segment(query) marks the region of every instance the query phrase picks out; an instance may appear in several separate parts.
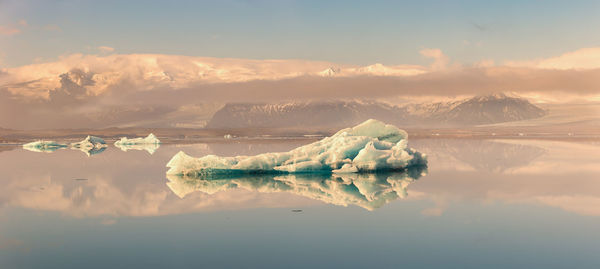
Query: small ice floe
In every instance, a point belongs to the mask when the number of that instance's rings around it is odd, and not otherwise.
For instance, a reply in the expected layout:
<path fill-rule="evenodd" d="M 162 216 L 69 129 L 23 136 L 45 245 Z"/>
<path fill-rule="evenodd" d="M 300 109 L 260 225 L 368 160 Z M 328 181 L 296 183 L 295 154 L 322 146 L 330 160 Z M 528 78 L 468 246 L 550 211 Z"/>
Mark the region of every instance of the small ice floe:
<path fill-rule="evenodd" d="M 123 151 L 134 150 L 144 150 L 151 154 L 153 154 L 160 146 L 160 141 L 154 134 L 150 133 L 147 137 L 143 138 L 142 137 L 130 139 L 126 137 L 123 137 L 119 140 L 114 143 L 115 146 L 119 148 Z"/>
<path fill-rule="evenodd" d="M 130 139 L 126 137 L 123 137 L 119 140 L 114 143 L 116 146 L 119 145 L 131 145 L 152 144 L 159 144 L 161 143 L 159 139 L 152 133 L 150 133 L 147 137 L 143 138 L 144 137 L 132 138 Z"/>
<path fill-rule="evenodd" d="M 31 151 L 38 152 L 51 153 L 57 150 L 62 148 L 66 148 L 68 146 L 65 144 L 61 144 L 54 141 L 44 140 L 40 140 L 32 142 L 23 145 L 23 149 L 25 149 Z"/>
<path fill-rule="evenodd" d="M 79 150 L 83 152 L 87 155 L 89 156 L 103 152 L 106 148 L 107 146 L 105 141 L 101 138 L 94 136 L 90 136 L 88 135 L 85 139 L 79 142 L 71 143 L 70 145 L 71 149 L 75 149 Z"/>

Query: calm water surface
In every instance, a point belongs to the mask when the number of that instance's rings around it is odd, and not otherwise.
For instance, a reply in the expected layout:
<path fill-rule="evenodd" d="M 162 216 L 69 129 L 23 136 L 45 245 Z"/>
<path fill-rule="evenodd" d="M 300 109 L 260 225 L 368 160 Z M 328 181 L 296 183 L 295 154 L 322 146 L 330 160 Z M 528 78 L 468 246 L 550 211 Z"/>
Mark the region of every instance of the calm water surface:
<path fill-rule="evenodd" d="M 280 176 L 207 180 L 165 178 L 165 164 L 180 149 L 193 156 L 216 155 L 248 155 L 274 151 L 286 151 L 309 141 L 236 142 L 186 145 L 163 145 L 151 155 L 148 151 L 132 149 L 126 152 L 111 146 L 102 152 L 89 156 L 79 151 L 64 149 L 51 153 L 30 152 L 20 148 L 0 147 L 0 268 L 378 268 L 600 268 L 600 165 L 600 144 L 592 142 L 574 142 L 519 140 L 427 140 L 411 140 L 411 146 L 429 155 L 429 167 L 425 170 L 374 176 Z"/>

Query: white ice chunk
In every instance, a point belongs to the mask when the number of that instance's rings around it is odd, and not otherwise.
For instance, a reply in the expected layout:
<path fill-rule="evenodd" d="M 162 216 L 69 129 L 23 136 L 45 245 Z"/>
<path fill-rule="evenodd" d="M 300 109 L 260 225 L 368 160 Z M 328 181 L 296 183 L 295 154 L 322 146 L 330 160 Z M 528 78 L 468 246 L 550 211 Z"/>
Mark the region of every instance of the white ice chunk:
<path fill-rule="evenodd" d="M 89 156 L 103 152 L 107 146 L 105 141 L 101 138 L 94 136 L 90 136 L 88 135 L 85 139 L 79 142 L 71 143 L 70 146 L 73 150 L 74 149 L 80 150 L 85 153 Z"/>
<path fill-rule="evenodd" d="M 130 139 L 126 137 L 123 137 L 119 140 L 115 142 L 115 146 L 126 145 L 135 145 L 156 144 L 160 144 L 160 140 L 153 134 L 151 132 L 147 137 L 143 138 L 142 137 L 134 138 Z"/>
<path fill-rule="evenodd" d="M 73 148 L 89 148 L 100 147 L 104 147 L 106 146 L 106 142 L 101 138 L 94 136 L 90 136 L 88 135 L 85 139 L 79 142 L 72 143 L 69 145 Z"/>
<path fill-rule="evenodd" d="M 61 148 L 66 148 L 67 146 L 68 145 L 58 143 L 54 141 L 43 140 L 40 140 L 32 142 L 23 145 L 23 148 L 30 151 L 50 153 L 55 151 Z"/>
<path fill-rule="evenodd" d="M 160 141 L 154 134 L 150 133 L 147 137 L 143 138 L 136 138 L 128 139 L 127 137 L 123 137 L 119 140 L 114 143 L 115 146 L 119 148 L 123 151 L 134 150 L 145 150 L 152 155 L 160 146 Z"/>
<path fill-rule="evenodd" d="M 339 169 L 334 170 L 331 172 L 340 174 L 347 173 L 356 173 L 358 172 L 358 168 L 349 164 L 345 164 Z"/>
<path fill-rule="evenodd" d="M 354 136 L 365 136 L 373 138 L 376 138 L 380 141 L 388 141 L 393 143 L 397 143 L 401 140 L 405 140 L 408 138 L 408 134 L 403 130 L 400 129 L 393 125 L 386 124 L 380 121 L 372 119 L 370 119 L 354 127 L 341 130 L 337 134 L 341 132 L 347 132 Z"/>
<path fill-rule="evenodd" d="M 182 152 L 177 153 L 166 165 L 170 168 L 166 174 L 192 176 L 208 174 L 267 173 L 301 173 L 362 172 L 401 170 L 411 166 L 426 165 L 427 161 L 425 155 L 407 147 L 407 133 L 392 125 L 388 125 L 376 120 L 370 119 L 354 127 L 341 130 L 332 136 L 304 146 L 299 147 L 288 152 L 268 153 L 251 156 L 221 157 L 210 155 L 199 158 L 193 158 Z"/>

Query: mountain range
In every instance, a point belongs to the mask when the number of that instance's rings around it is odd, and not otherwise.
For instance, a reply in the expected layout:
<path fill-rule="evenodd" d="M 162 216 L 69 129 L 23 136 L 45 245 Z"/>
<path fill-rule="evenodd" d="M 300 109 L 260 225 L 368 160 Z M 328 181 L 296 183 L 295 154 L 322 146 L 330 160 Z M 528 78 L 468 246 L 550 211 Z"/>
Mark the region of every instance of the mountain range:
<path fill-rule="evenodd" d="M 265 128 L 310 127 L 329 127 L 346 126 L 358 123 L 370 118 L 378 119 L 390 123 L 402 126 L 421 126 L 452 127 L 481 125 L 516 121 L 537 118 L 545 115 L 546 111 L 534 105 L 524 98 L 499 93 L 474 97 L 456 101 L 428 103 L 393 105 L 377 101 L 344 101 L 340 100 L 330 101 L 313 101 L 270 104 L 260 103 L 233 103 L 227 104 L 215 113 L 207 125 L 208 128 L 250 128 L 254 127 Z"/>

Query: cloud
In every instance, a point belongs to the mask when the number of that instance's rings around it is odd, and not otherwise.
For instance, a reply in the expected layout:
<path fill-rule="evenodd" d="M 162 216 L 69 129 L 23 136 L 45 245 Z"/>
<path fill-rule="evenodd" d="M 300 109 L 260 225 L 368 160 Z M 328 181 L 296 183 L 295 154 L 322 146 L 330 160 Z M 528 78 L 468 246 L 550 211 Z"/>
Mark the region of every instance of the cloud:
<path fill-rule="evenodd" d="M 0 36 L 10 36 L 15 35 L 21 33 L 23 28 L 27 27 L 28 25 L 27 21 L 23 19 L 22 19 L 14 23 L 12 23 L 8 25 L 0 25 Z"/>
<path fill-rule="evenodd" d="M 0 25 L 0 35 L 9 36 L 15 35 L 21 32 L 21 30 L 17 28 L 9 26 L 4 26 Z"/>
<path fill-rule="evenodd" d="M 443 53 L 440 49 L 422 49 L 420 52 L 421 55 L 427 58 L 433 59 L 434 61 L 430 67 L 434 70 L 441 70 L 446 68 L 449 62 L 449 58 L 445 55 Z"/>
<path fill-rule="evenodd" d="M 115 50 L 114 48 L 106 46 L 100 46 L 96 48 L 98 49 L 98 50 L 103 53 L 107 53 L 114 52 Z"/>
<path fill-rule="evenodd" d="M 595 48 L 584 48 L 571 52 L 565 53 L 559 56 L 545 59 L 541 59 L 530 61 L 510 61 L 506 63 L 507 66 L 518 67 L 526 67 L 548 69 L 566 70 L 571 69 L 580 70 L 600 68 L 600 46 Z"/>
<path fill-rule="evenodd" d="M 59 75 L 61 87 L 49 92 L 49 98 L 51 102 L 59 103 L 64 104 L 71 104 L 80 100 L 84 99 L 88 95 L 86 87 L 94 85 L 93 74 L 84 71 L 79 69 L 74 69 L 66 73 Z"/>
<path fill-rule="evenodd" d="M 60 75 L 76 69 L 85 71 L 91 74 L 95 84 L 86 86 L 89 95 L 98 95 L 112 89 L 126 86 L 138 91 L 145 91 L 160 88 L 180 89 L 197 87 L 203 85 L 222 83 L 239 83 L 253 81 L 272 81 L 303 77 L 323 77 L 323 71 L 335 66 L 340 72 L 333 76 L 340 77 L 367 76 L 409 76 L 425 73 L 427 68 L 419 66 L 404 65 L 388 66 L 377 64 L 362 67 L 346 65 L 339 65 L 328 62 L 293 60 L 259 60 L 195 57 L 171 55 L 141 54 L 98 56 L 92 55 L 73 54 L 62 58 L 55 62 L 33 64 L 20 67 L 4 69 L 6 76 L 0 78 L 0 87 L 4 87 L 14 94 L 26 96 L 35 96 L 47 98 L 49 93 L 60 86 Z"/>

